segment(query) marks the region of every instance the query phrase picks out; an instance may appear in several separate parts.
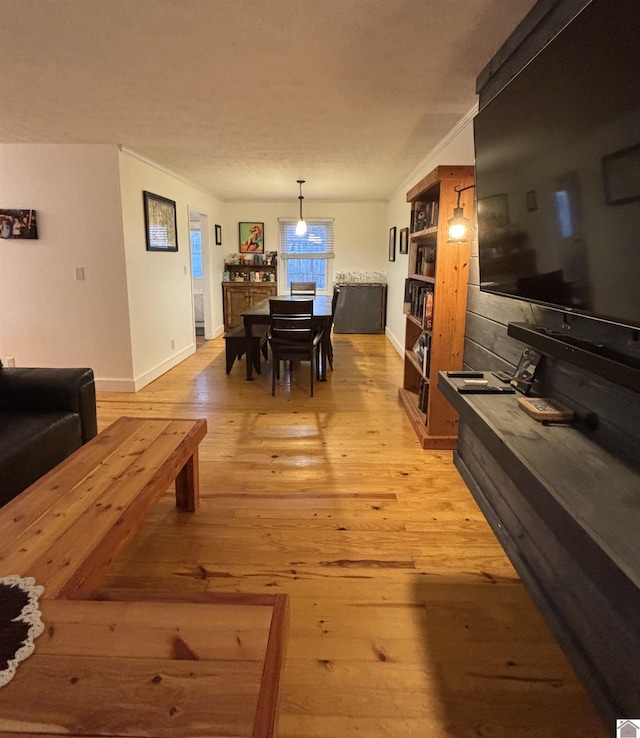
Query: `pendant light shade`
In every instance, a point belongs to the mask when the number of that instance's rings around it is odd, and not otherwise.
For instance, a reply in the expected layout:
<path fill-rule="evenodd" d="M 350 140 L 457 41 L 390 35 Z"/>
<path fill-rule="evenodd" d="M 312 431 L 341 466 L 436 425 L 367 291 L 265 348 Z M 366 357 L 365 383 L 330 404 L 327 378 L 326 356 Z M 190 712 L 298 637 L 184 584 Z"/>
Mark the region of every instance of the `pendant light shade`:
<path fill-rule="evenodd" d="M 307 225 L 303 218 L 302 206 L 302 202 L 304 198 L 302 194 L 302 186 L 305 182 L 305 180 L 297 180 L 299 187 L 299 220 L 296 226 L 295 232 L 297 236 L 304 236 L 307 230 Z"/>

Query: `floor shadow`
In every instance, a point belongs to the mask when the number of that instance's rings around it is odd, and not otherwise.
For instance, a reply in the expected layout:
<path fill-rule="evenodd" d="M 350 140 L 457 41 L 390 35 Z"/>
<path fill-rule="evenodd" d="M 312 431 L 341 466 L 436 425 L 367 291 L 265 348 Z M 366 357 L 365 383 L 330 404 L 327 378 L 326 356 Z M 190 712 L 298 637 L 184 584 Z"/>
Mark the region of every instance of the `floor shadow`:
<path fill-rule="evenodd" d="M 604 737 L 609 735 L 585 691 L 522 584 L 516 580 L 497 580 L 475 581 L 470 578 L 432 579 L 425 576 L 415 583 L 416 600 L 424 602 L 424 642 L 428 670 L 433 676 L 450 734 L 457 738 L 485 736 L 517 736 L 521 738 L 565 738 L 572 736 Z"/>

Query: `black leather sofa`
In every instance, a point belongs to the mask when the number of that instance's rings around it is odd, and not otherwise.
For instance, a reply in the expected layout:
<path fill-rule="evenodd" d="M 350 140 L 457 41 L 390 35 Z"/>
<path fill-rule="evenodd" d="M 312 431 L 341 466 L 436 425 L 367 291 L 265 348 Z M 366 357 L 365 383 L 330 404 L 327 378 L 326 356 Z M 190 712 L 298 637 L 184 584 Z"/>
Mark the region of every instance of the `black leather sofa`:
<path fill-rule="evenodd" d="M 38 368 L 4 367 L 0 366 L 0 506 L 4 505 L 97 434 L 95 385 L 93 371 L 87 368 Z"/>

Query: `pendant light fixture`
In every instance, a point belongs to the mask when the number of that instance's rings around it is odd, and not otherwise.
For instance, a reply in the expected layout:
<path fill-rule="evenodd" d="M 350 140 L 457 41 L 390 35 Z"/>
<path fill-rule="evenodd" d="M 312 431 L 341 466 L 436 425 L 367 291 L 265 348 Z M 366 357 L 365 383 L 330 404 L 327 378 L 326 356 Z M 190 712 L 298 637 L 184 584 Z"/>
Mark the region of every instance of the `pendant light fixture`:
<path fill-rule="evenodd" d="M 297 236 L 304 236 L 307 230 L 307 226 L 303 218 L 302 206 L 302 202 L 304 198 L 302 194 L 302 186 L 305 182 L 305 180 L 296 180 L 299 185 L 299 212 L 300 214 L 298 223 L 297 223 L 295 232 Z"/>
<path fill-rule="evenodd" d="M 459 243 L 468 239 L 468 231 L 469 219 L 464 217 L 464 210 L 460 203 L 460 198 L 461 192 L 475 187 L 475 183 L 466 187 L 460 188 L 454 187 L 454 191 L 458 193 L 457 205 L 454 209 L 452 218 L 447 221 L 449 236 L 448 243 Z"/>

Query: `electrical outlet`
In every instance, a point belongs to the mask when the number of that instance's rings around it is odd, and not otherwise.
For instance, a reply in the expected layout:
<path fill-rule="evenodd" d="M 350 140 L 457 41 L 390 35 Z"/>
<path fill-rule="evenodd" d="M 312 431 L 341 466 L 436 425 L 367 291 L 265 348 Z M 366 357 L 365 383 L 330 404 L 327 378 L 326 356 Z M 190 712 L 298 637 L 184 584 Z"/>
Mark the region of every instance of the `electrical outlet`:
<path fill-rule="evenodd" d="M 13 357 L 6 357 L 6 366 L 9 367 L 15 367 L 15 358 Z"/>
<path fill-rule="evenodd" d="M 171 339 L 171 349 L 175 349 L 175 340 L 173 339 Z"/>

